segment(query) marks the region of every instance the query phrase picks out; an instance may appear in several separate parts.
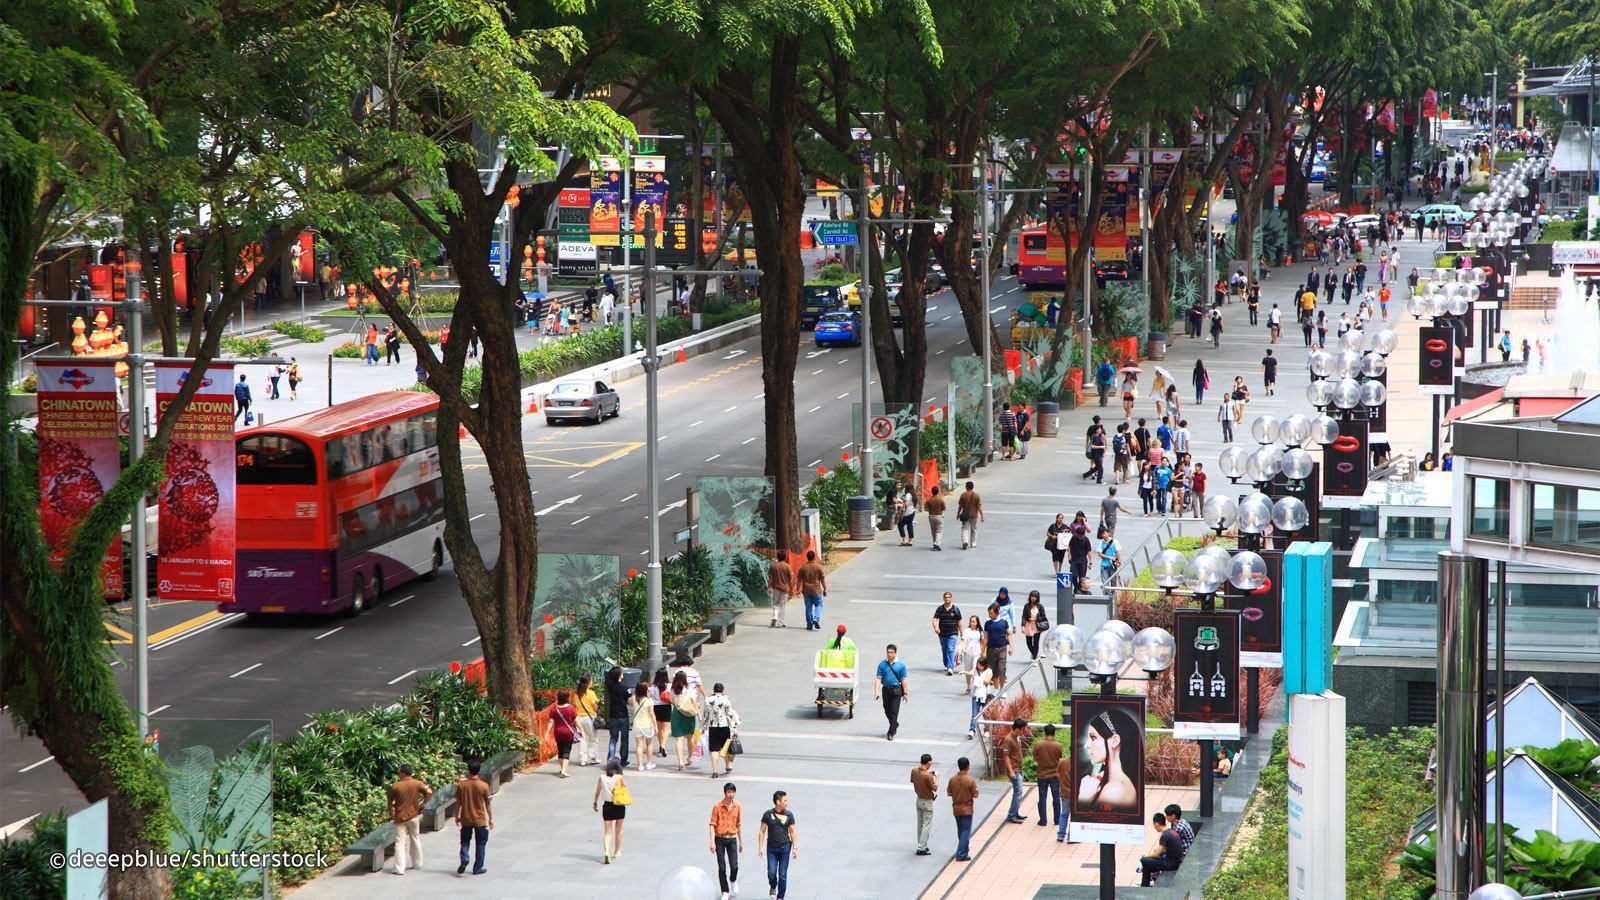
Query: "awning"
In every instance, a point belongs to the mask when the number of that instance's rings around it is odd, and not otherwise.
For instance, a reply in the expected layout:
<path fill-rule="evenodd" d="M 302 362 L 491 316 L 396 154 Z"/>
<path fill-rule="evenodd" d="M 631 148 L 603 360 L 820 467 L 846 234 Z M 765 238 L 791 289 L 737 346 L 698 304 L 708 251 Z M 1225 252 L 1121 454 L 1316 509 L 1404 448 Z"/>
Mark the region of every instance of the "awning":
<path fill-rule="evenodd" d="M 1490 414 L 1492 408 L 1504 400 L 1504 388 L 1498 388 L 1484 395 L 1456 405 L 1447 412 L 1442 424 L 1448 426 L 1459 419 L 1474 420 Z M 1507 403 L 1506 415 L 1494 417 L 1489 420 L 1508 419 L 1514 417 Z"/>

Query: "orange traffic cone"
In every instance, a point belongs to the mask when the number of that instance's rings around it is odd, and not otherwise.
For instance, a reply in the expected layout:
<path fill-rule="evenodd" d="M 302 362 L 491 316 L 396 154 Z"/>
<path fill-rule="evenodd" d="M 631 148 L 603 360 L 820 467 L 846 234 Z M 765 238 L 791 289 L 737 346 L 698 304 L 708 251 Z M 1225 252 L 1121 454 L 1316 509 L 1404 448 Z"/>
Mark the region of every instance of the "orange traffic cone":
<path fill-rule="evenodd" d="M 685 348 L 681 347 L 678 350 L 676 360 L 679 363 L 684 363 L 687 359 Z"/>
<path fill-rule="evenodd" d="M 468 434 L 467 430 L 464 425 L 460 425 L 458 432 L 458 436 L 460 440 L 464 440 L 468 439 Z"/>
<path fill-rule="evenodd" d="M 527 409 L 527 413 L 532 414 L 538 412 L 537 395 L 530 395 L 529 401 Z"/>

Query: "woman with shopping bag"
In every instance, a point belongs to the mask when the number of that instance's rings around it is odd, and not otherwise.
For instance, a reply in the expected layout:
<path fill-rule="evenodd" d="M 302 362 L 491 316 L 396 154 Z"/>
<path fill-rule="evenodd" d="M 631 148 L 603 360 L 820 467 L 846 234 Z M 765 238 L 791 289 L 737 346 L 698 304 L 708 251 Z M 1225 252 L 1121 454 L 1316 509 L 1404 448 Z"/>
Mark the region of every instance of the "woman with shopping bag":
<path fill-rule="evenodd" d="M 730 773 L 734 754 L 734 736 L 741 720 L 726 694 L 722 683 L 716 683 L 710 696 L 705 699 L 702 716 L 707 738 L 707 746 L 711 778 L 718 777 L 717 762 L 719 758 L 723 759 L 725 774 Z"/>
<path fill-rule="evenodd" d="M 687 674 L 680 670 L 673 678 L 670 691 L 671 703 L 671 720 L 670 725 L 679 771 L 683 771 L 691 760 L 693 749 L 698 743 L 698 724 L 700 709 L 694 693 L 689 687 Z"/>

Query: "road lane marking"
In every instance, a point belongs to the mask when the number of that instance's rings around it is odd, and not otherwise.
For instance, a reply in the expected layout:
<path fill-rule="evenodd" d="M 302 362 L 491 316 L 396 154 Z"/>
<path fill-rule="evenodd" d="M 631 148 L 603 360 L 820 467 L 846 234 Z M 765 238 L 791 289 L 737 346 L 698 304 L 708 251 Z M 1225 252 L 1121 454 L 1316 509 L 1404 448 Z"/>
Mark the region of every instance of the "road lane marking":
<path fill-rule="evenodd" d="M 946 321 L 953 317 L 950 315 L 946 315 L 941 318 L 940 321 Z"/>
<path fill-rule="evenodd" d="M 853 443 L 848 442 L 841 445 L 839 449 L 846 450 L 850 449 L 853 445 Z"/>
<path fill-rule="evenodd" d="M 639 496 L 638 493 L 634 493 L 622 498 L 621 502 L 626 502 Z"/>
<path fill-rule="evenodd" d="M 755 437 L 751 437 L 742 442 L 741 441 L 741 446 L 746 445 L 758 439 Z"/>
<path fill-rule="evenodd" d="M 199 634 L 244 617 L 244 613 L 235 613 L 222 615 L 209 621 L 204 624 L 149 646 L 151 650 L 158 650 L 182 641 Z"/>
<path fill-rule="evenodd" d="M 809 411 L 808 409 L 808 414 L 813 413 L 820 410 L 823 407 L 820 405 L 812 407 Z"/>
<path fill-rule="evenodd" d="M 824 370 L 818 370 L 811 372 L 810 374 L 814 376 L 817 375 L 821 374 Z"/>
<path fill-rule="evenodd" d="M 416 594 L 412 594 L 391 603 L 390 606 L 397 606 L 415 598 Z"/>
<path fill-rule="evenodd" d="M 720 458 L 722 454 L 718 453 L 720 454 L 715 454 L 705 460 L 708 463 Z"/>
<path fill-rule="evenodd" d="M 1000 312 L 1007 308 L 1007 304 L 1003 304 L 996 307 L 991 308 L 990 311 L 991 314 Z"/>
<path fill-rule="evenodd" d="M 237 678 L 254 670 L 262 666 L 262 663 L 256 663 L 256 664 L 241 670 L 229 676 L 229 678 Z"/>
<path fill-rule="evenodd" d="M 481 636 L 475 637 L 468 641 L 462 644 L 463 647 L 467 647 L 476 644 L 481 640 Z"/>
<path fill-rule="evenodd" d="M 591 515 L 586 515 L 571 523 L 574 526 L 578 525 L 592 517 Z"/>
<path fill-rule="evenodd" d="M 170 708 L 172 704 L 167 704 L 150 711 L 146 716 L 153 716 L 162 712 Z"/>
<path fill-rule="evenodd" d="M 820 465 L 821 460 L 820 458 L 815 460 L 808 464 L 808 467 L 812 467 Z"/>
<path fill-rule="evenodd" d="M 469 522 L 477 521 L 487 515 L 487 513 L 481 513 L 476 515 L 469 518 Z"/>
<path fill-rule="evenodd" d="M 54 760 L 56 758 L 52 755 L 18 770 L 19 774 L 28 772 L 45 764 Z"/>
<path fill-rule="evenodd" d="M 313 640 L 319 641 L 336 633 L 343 630 L 347 626 L 338 626 L 313 638 Z"/>
<path fill-rule="evenodd" d="M 583 495 L 579 494 L 560 501 L 535 513 L 539 516 L 544 516 L 563 506 L 576 502 Z"/>
<path fill-rule="evenodd" d="M 583 474 L 585 470 L 581 470 L 575 472 L 567 477 L 569 481 L 570 480 L 579 477 Z"/>
<path fill-rule="evenodd" d="M 388 685 L 393 685 L 402 680 L 415 674 L 418 670 L 417 669 L 413 669 L 387 682 Z"/>
<path fill-rule="evenodd" d="M 835 365 L 843 365 L 849 361 L 848 359 L 840 359 Z"/>
<path fill-rule="evenodd" d="M 946 351 L 943 349 L 941 349 L 937 351 L 936 350 L 935 355 L 941 355 Z"/>
<path fill-rule="evenodd" d="M 691 428 L 697 427 L 702 424 L 704 420 L 698 420 L 687 426 Z"/>
<path fill-rule="evenodd" d="M 667 477 L 664 481 L 670 481 L 682 475 L 682 472 L 679 472 Z"/>
<path fill-rule="evenodd" d="M 755 395 L 751 398 L 756 400 L 760 400 L 764 398 L 764 392 Z"/>
<path fill-rule="evenodd" d="M 932 404 L 936 399 L 935 395 L 930 397 L 926 398 L 924 402 Z"/>
<path fill-rule="evenodd" d="M 837 396 L 836 399 L 844 399 L 850 395 L 848 391 Z"/>
<path fill-rule="evenodd" d="M 722 412 L 727 413 L 734 411 L 738 409 L 738 405 L 736 404 L 727 408 Z"/>
<path fill-rule="evenodd" d="M 223 617 L 223 613 L 213 610 L 153 634 L 148 639 L 148 643 L 152 645 L 184 632 L 213 622 Z"/>

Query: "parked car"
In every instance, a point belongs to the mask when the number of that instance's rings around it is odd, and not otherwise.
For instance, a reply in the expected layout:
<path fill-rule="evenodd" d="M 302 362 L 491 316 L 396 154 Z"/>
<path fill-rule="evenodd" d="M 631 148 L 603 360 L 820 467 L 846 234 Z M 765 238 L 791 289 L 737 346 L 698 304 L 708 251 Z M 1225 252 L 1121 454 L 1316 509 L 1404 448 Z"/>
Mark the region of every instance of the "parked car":
<path fill-rule="evenodd" d="M 814 285 L 808 284 L 803 287 L 801 307 L 801 328 L 810 328 L 825 314 L 844 307 L 844 297 L 839 287 L 831 285 Z"/>
<path fill-rule="evenodd" d="M 554 385 L 544 401 L 544 410 L 547 424 L 553 425 L 566 420 L 585 420 L 597 424 L 607 417 L 616 417 L 620 415 L 620 398 L 617 392 L 599 380 L 577 380 L 560 381 Z"/>
<path fill-rule="evenodd" d="M 928 281 L 934 285 L 933 289 L 929 293 L 935 292 L 948 284 L 948 278 L 945 271 L 940 263 L 935 259 L 930 258 L 928 262 Z"/>
<path fill-rule="evenodd" d="M 1450 204 L 1435 203 L 1420 207 L 1410 213 L 1409 218 L 1410 223 L 1414 225 L 1419 221 L 1425 221 L 1430 218 L 1450 223 L 1471 221 L 1472 215 L 1458 205 Z"/>
<path fill-rule="evenodd" d="M 841 343 L 852 346 L 859 346 L 862 341 L 862 325 L 860 313 L 852 311 L 834 311 L 824 315 L 817 321 L 814 331 L 814 342 L 819 348 L 827 344 Z"/>

